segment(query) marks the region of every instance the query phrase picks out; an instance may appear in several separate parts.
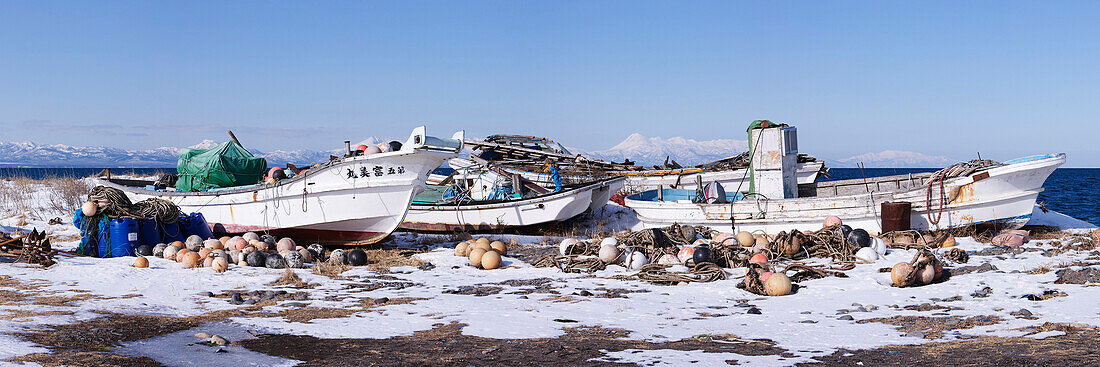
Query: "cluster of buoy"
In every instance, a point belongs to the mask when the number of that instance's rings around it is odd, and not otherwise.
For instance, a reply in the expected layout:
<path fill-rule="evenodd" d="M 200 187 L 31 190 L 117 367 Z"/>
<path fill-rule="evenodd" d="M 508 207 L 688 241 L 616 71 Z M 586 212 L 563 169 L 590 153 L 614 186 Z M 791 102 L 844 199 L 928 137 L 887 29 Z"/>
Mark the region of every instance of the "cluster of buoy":
<path fill-rule="evenodd" d="M 921 251 L 913 261 L 897 263 L 891 268 L 891 278 L 893 285 L 900 287 L 905 287 L 918 286 L 930 284 L 941 278 L 943 274 L 943 262 L 930 251 Z"/>
<path fill-rule="evenodd" d="M 507 245 L 500 241 L 492 241 L 484 237 L 476 239 L 472 239 L 460 242 L 455 246 L 454 252 L 455 256 L 467 257 L 471 266 L 483 269 L 490 270 L 500 268 L 502 264 L 502 256 L 507 255 Z"/>
<path fill-rule="evenodd" d="M 793 285 L 791 279 L 783 272 L 777 272 L 773 270 L 769 259 L 765 252 L 757 251 L 748 260 L 747 272 L 755 272 L 764 287 L 765 295 L 772 296 L 785 296 L 791 293 Z M 747 232 L 739 232 L 736 237 L 739 244 L 745 247 L 753 247 L 762 239 L 767 242 L 767 236 L 763 235 L 757 238 Z M 747 276 L 743 282 L 748 282 Z M 748 234 L 747 238 L 744 234 Z"/>
<path fill-rule="evenodd" d="M 352 154 L 358 156 L 375 154 L 402 150 L 401 149 L 403 144 L 397 141 L 391 141 L 387 143 L 385 142 L 373 145 L 368 145 L 364 144 L 358 145 Z"/>
<path fill-rule="evenodd" d="M 300 170 L 296 173 L 292 171 L 277 167 L 270 168 L 263 178 L 262 181 L 269 184 L 282 180 L 308 174 L 312 168 L 321 166 L 320 164 L 316 164 L 311 167 Z"/>
<path fill-rule="evenodd" d="M 322 261 L 325 254 L 322 245 L 313 244 L 306 247 L 298 246 L 292 238 L 277 239 L 269 235 L 259 235 L 250 231 L 240 236 L 231 237 L 225 236 L 218 239 L 204 239 L 197 235 L 191 235 L 184 241 L 175 241 L 167 244 L 161 243 L 154 246 L 142 245 L 136 250 L 138 257 L 134 263 L 135 267 L 143 268 L 149 266 L 148 256 L 171 260 L 182 264 L 184 268 L 195 268 L 206 267 L 218 272 L 225 272 L 231 265 L 274 268 L 303 268 L 307 264 L 316 261 Z"/>

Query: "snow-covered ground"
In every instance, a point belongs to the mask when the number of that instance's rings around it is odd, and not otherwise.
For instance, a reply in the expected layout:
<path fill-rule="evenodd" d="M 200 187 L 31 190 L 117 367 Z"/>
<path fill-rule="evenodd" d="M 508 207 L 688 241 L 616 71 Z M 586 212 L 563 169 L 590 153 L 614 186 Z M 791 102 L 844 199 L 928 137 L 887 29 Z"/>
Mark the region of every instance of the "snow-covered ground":
<path fill-rule="evenodd" d="M 120 354 L 148 356 L 165 365 L 191 365 L 214 348 L 195 344 L 194 332 L 220 333 L 231 340 L 250 337 L 240 330 L 334 338 L 385 338 L 408 335 L 452 322 L 465 324 L 462 334 L 489 338 L 512 339 L 555 337 L 578 325 L 629 330 L 629 338 L 656 342 L 681 340 L 700 335 L 730 334 L 742 339 L 767 339 L 791 353 L 787 356 L 755 356 L 697 351 L 657 350 L 608 351 L 599 360 L 653 364 L 682 365 L 694 360 L 709 365 L 730 361 L 760 365 L 788 365 L 831 354 L 841 348 L 850 350 L 954 340 L 975 336 L 1006 336 L 1057 337 L 1059 332 L 1037 332 L 1042 323 L 1076 323 L 1100 327 L 1100 287 L 1075 284 L 1055 284 L 1055 272 L 1028 273 L 1040 267 L 1080 269 L 1079 265 L 1065 266 L 1093 255 L 1081 251 L 1051 252 L 1053 240 L 1033 240 L 1024 245 L 1025 252 L 972 257 L 966 266 L 990 264 L 997 270 L 956 275 L 945 282 L 910 288 L 891 287 L 888 274 L 878 270 L 912 258 L 914 251 L 894 250 L 875 263 L 858 265 L 843 278 L 831 277 L 801 282 L 797 293 L 781 297 L 761 297 L 736 288 L 744 269 L 728 269 L 733 276 L 728 280 L 667 286 L 610 278 L 632 272 L 615 264 L 595 274 L 565 274 L 554 268 L 539 268 L 507 256 L 502 269 L 488 271 L 471 268 L 465 258 L 453 256 L 453 242 L 443 242 L 416 257 L 435 268 L 397 267 L 384 276 L 364 267 L 352 268 L 337 279 L 300 269 L 296 274 L 316 287 L 290 290 L 308 293 L 308 299 L 278 301 L 256 313 L 231 317 L 189 330 L 128 343 L 115 349 Z M 59 264 L 47 269 L 0 263 L 0 279 L 10 277 L 12 285 L 0 287 L 0 291 L 33 292 L 39 295 L 82 296 L 66 305 L 48 306 L 26 301 L 0 305 L 0 313 L 31 307 L 36 311 L 67 310 L 70 314 L 10 318 L 0 317 L 0 360 L 48 350 L 11 334 L 102 317 L 99 312 L 180 317 L 195 316 L 241 307 L 201 293 L 285 289 L 267 285 L 284 274 L 282 270 L 233 266 L 223 274 L 206 269 L 183 269 L 179 263 L 153 258 L 148 269 L 131 268 L 132 258 L 106 259 L 58 257 Z M 936 339 L 898 330 L 896 326 L 862 320 L 903 316 L 1000 318 L 1000 322 L 969 328 L 950 329 Z M 78 234 L 65 213 L 47 213 L 33 217 L 9 211 L 0 214 L 4 231 L 37 227 L 62 240 L 56 248 L 74 248 Z M 357 310 L 365 299 L 410 299 L 360 310 L 344 316 L 296 322 L 270 314 L 301 307 Z M 297 362 L 253 352 L 240 347 L 227 347 L 223 357 L 198 360 L 211 365 L 277 365 Z M 1085 231 L 1095 228 L 1087 223 L 1053 212 L 1036 211 L 1032 223 Z M 601 224 L 609 230 L 634 227 L 629 210 L 609 203 Z M 411 247 L 425 243 L 425 235 L 398 233 L 389 245 Z M 992 247 L 969 238 L 958 238 L 958 247 L 972 253 Z M 495 239 L 513 239 L 525 247 L 547 239 L 542 236 L 491 236 Z M 501 290 L 482 295 L 457 292 L 462 286 L 497 286 Z M 518 284 L 516 280 L 539 280 L 557 293 L 531 292 L 535 286 Z M 1024 297 L 1049 291 L 1063 292 L 1065 296 L 1035 302 Z M 367 282 L 411 283 L 411 286 L 356 287 Z M 619 290 L 625 297 L 592 297 L 608 290 Z M 66 223 L 54 226 L 45 222 L 56 215 Z M 944 306 L 933 311 L 913 309 L 920 305 Z M 1019 310 L 1026 309 L 1034 317 L 1020 317 Z"/>

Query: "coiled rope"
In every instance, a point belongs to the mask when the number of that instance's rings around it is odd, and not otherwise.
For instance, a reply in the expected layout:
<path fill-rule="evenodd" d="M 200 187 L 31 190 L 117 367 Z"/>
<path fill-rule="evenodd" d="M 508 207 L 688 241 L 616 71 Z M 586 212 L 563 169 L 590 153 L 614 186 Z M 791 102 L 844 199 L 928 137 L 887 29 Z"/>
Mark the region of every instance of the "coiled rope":
<path fill-rule="evenodd" d="M 89 192 L 89 199 L 98 203 L 101 212 L 112 218 L 134 218 L 143 219 L 154 218 L 158 223 L 169 224 L 178 222 L 181 212 L 180 208 L 170 201 L 157 198 L 150 198 L 137 203 L 132 203 L 122 190 L 104 186 L 96 186 Z"/>
<path fill-rule="evenodd" d="M 997 161 L 976 159 L 970 161 L 957 163 L 933 173 L 927 187 L 926 204 L 927 211 L 926 216 L 931 224 L 938 226 L 947 201 L 946 196 L 945 183 L 946 179 L 963 176 L 967 176 L 977 171 L 997 167 L 1004 166 L 1004 164 Z M 932 192 L 934 187 L 938 182 L 939 186 L 940 196 L 939 206 L 934 218 L 932 212 Z"/>

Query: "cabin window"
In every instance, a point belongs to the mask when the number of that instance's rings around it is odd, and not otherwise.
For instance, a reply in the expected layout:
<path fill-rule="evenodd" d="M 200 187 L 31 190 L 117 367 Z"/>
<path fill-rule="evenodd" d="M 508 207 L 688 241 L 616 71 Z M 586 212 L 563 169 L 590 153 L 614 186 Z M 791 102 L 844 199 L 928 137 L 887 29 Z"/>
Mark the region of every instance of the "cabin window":
<path fill-rule="evenodd" d="M 789 128 L 783 130 L 784 146 L 784 154 L 796 154 L 798 150 L 797 145 L 797 136 L 795 128 Z"/>

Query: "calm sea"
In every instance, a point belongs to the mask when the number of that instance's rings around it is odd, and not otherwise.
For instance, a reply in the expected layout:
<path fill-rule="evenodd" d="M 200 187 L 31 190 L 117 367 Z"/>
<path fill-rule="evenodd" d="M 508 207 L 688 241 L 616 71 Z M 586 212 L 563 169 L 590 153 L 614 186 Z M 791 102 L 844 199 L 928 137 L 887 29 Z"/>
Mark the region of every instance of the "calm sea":
<path fill-rule="evenodd" d="M 1092 183 L 1100 182 L 1100 169 L 1088 168 L 1063 168 L 1055 171 L 1045 184 L 1046 190 L 1040 194 L 1038 201 L 1045 203 L 1047 208 L 1087 221 L 1095 225 L 1100 225 L 1100 195 L 1094 194 Z M 99 174 L 104 168 L 0 168 L 0 179 L 11 177 L 28 177 L 38 179 L 49 177 L 85 177 Z M 932 172 L 937 169 L 914 169 L 867 168 L 862 171 L 856 168 L 834 168 L 829 171 L 832 177 L 823 180 L 835 180 L 926 172 Z M 149 176 L 167 172 L 175 173 L 175 168 L 144 168 L 122 169 L 114 168 L 111 174 L 124 175 Z"/>

